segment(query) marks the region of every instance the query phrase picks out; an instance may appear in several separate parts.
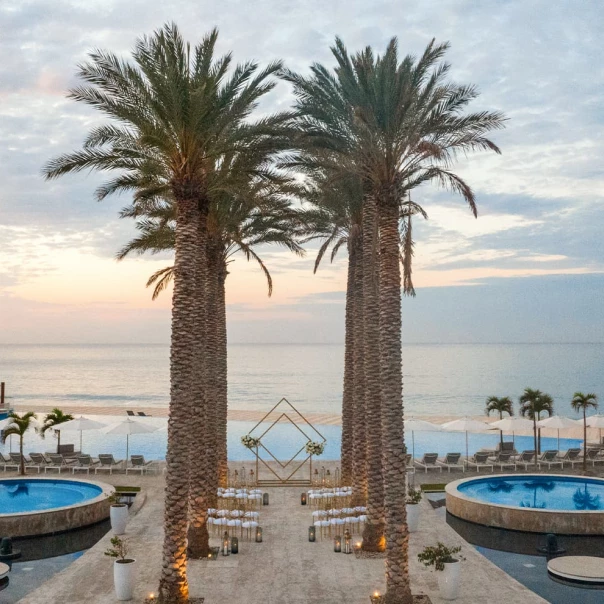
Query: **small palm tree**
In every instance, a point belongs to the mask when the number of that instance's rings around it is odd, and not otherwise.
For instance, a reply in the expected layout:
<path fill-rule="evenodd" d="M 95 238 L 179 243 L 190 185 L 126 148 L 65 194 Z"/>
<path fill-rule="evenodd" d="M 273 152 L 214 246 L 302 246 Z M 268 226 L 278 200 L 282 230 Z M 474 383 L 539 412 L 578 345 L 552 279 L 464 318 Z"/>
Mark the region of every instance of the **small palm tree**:
<path fill-rule="evenodd" d="M 537 437 L 537 423 L 540 419 L 541 413 L 547 413 L 550 417 L 553 413 L 553 400 L 551 396 L 535 389 L 526 388 L 519 399 L 520 405 L 520 414 L 524 417 L 526 416 L 533 420 L 534 426 L 535 462 L 535 466 L 538 467 L 538 455 L 540 452 L 540 438 Z"/>
<path fill-rule="evenodd" d="M 4 444 L 8 436 L 14 435 L 18 435 L 20 440 L 19 447 L 21 460 L 20 461 L 20 475 L 25 475 L 25 471 L 23 451 L 23 439 L 25 434 L 33 425 L 32 420 L 35 420 L 35 414 L 32 412 L 28 412 L 22 415 L 14 413 L 10 413 L 9 418 L 13 421 L 1 432 L 2 436 L 2 443 Z"/>
<path fill-rule="evenodd" d="M 500 421 L 503 417 L 503 413 L 507 413 L 509 416 L 513 416 L 513 401 L 508 397 L 503 397 L 499 398 L 495 396 L 490 396 L 487 400 L 485 410 L 487 416 L 490 416 L 491 412 L 498 412 Z M 503 435 L 500 430 L 500 437 L 501 443 L 503 446 Z"/>
<path fill-rule="evenodd" d="M 60 446 L 61 430 L 56 428 L 61 424 L 74 419 L 72 415 L 64 413 L 60 408 L 54 408 L 51 413 L 47 414 L 44 419 L 42 426 L 36 430 L 43 439 L 46 433 L 50 428 L 57 435 L 57 454 L 60 450 Z"/>
<path fill-rule="evenodd" d="M 592 409 L 597 410 L 598 406 L 597 394 L 591 393 L 585 394 L 581 392 L 575 392 L 571 402 L 571 406 L 574 411 L 582 412 L 583 416 L 584 432 L 583 459 L 583 473 L 587 473 L 587 436 L 586 413 L 588 409 Z"/>

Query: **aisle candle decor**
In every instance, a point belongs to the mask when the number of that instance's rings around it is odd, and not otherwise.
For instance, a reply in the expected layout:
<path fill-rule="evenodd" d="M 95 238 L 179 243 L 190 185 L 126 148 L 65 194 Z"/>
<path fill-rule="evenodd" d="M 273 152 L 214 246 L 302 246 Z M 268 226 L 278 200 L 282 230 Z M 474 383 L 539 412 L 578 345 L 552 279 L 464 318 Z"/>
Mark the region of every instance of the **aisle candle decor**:
<path fill-rule="evenodd" d="M 224 556 L 228 556 L 229 554 L 229 539 L 228 532 L 225 531 L 223 538 L 222 545 L 222 555 Z"/>
<path fill-rule="evenodd" d="M 231 553 L 234 554 L 238 554 L 238 538 L 234 536 L 231 539 Z"/>
<path fill-rule="evenodd" d="M 301 505 L 305 506 L 306 504 L 307 506 L 307 493 L 302 493 L 301 496 Z"/>
<path fill-rule="evenodd" d="M 352 546 L 352 540 L 351 535 L 348 529 L 345 531 L 344 538 L 344 553 L 347 554 L 351 554 L 353 553 Z"/>
<path fill-rule="evenodd" d="M 334 552 L 336 553 L 340 553 L 341 551 L 341 547 L 342 543 L 340 535 L 336 535 L 334 541 Z"/>
<path fill-rule="evenodd" d="M 383 597 L 379 591 L 375 591 L 370 597 L 370 600 L 371 604 L 381 604 L 383 601 Z"/>
<path fill-rule="evenodd" d="M 269 504 L 269 495 L 268 493 L 264 493 L 263 496 L 263 506 L 268 506 Z"/>
<path fill-rule="evenodd" d="M 263 539 L 262 527 L 258 526 L 256 529 L 255 538 L 255 542 L 257 543 L 261 543 Z"/>
<path fill-rule="evenodd" d="M 316 531 L 315 526 L 309 526 L 308 533 L 309 542 L 315 542 L 316 540 Z"/>
<path fill-rule="evenodd" d="M 213 561 L 217 560 L 219 552 L 220 552 L 220 547 L 212 547 L 210 548 L 210 552 L 208 555 L 208 559 Z"/>

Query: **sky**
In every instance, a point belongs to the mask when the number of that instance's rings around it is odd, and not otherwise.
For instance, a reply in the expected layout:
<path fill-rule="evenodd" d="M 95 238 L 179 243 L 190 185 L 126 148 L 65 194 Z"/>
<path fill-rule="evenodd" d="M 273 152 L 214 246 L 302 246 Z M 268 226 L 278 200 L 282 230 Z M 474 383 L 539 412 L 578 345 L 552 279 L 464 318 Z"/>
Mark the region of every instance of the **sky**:
<path fill-rule="evenodd" d="M 150 274 L 170 263 L 170 256 L 135 257 L 118 263 L 114 254 L 134 235 L 133 224 L 116 217 L 127 197 L 94 202 L 93 193 L 103 175 L 81 173 L 45 183 L 40 168 L 55 155 L 78 149 L 90 128 L 104 120 L 92 110 L 66 99 L 66 90 L 77 84 L 76 67 L 93 48 L 108 49 L 127 58 L 137 38 L 173 20 L 193 44 L 215 25 L 220 29 L 219 53 L 233 51 L 235 62 L 255 59 L 262 65 L 279 57 L 292 69 L 305 72 L 313 61 L 334 66 L 329 48 L 338 34 L 352 52 L 369 45 L 381 53 L 392 36 L 398 37 L 401 54 L 419 54 L 431 39 L 450 42 L 451 77 L 459 83 L 475 83 L 482 94 L 470 108 L 503 111 L 509 119 L 505 129 L 492 135 L 503 155 L 479 154 L 463 158 L 454 168 L 476 191 L 480 218 L 474 219 L 462 200 L 434 186 L 422 187 L 412 196 L 428 211 L 428 221 L 416 224 L 414 274 L 417 296 L 403 301 L 403 339 L 408 342 L 604 342 L 604 128 L 603 3 L 599 0 L 499 0 L 293 1 L 285 3 L 275 0 L 239 1 L 55 0 L 1 0 L 0 15 L 0 343 L 168 343 L 170 331 L 170 292 L 154 302 L 144 284 Z M 260 252 L 274 278 L 274 292 L 269 300 L 262 272 L 241 257 L 231 265 L 227 285 L 229 336 L 231 342 L 343 342 L 346 253 L 312 273 L 316 246 L 309 246 L 305 259 L 271 247 Z M 293 99 L 289 85 L 280 82 L 260 108 L 264 112 L 288 109 Z"/>

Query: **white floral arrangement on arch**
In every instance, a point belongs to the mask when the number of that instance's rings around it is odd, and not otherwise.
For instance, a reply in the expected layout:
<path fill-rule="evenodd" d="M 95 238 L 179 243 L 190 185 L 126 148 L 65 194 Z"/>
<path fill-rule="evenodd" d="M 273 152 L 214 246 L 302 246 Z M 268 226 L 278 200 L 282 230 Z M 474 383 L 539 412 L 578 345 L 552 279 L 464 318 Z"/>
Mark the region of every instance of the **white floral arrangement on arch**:
<path fill-rule="evenodd" d="M 305 450 L 307 454 L 319 456 L 324 452 L 325 443 L 320 442 L 308 441 L 305 446 Z"/>
<path fill-rule="evenodd" d="M 260 443 L 260 439 L 259 438 L 255 438 L 249 435 L 244 435 L 246 436 L 241 437 L 241 442 L 243 446 L 249 449 L 253 449 L 257 447 Z"/>

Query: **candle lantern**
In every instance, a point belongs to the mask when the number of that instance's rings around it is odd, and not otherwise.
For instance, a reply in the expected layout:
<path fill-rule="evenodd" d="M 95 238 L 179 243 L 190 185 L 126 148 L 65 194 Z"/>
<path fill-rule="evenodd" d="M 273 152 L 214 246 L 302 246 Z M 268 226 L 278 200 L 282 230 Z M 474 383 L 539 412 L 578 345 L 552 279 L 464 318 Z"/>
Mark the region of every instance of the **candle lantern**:
<path fill-rule="evenodd" d="M 306 504 L 307 506 L 307 493 L 302 493 L 301 496 L 301 505 L 305 506 Z"/>
<path fill-rule="evenodd" d="M 234 536 L 231 539 L 231 553 L 234 554 L 238 554 L 238 538 Z"/>
<path fill-rule="evenodd" d="M 352 548 L 352 540 L 351 535 L 348 529 L 345 531 L 344 538 L 344 553 L 347 554 L 351 554 L 353 553 Z"/>
<path fill-rule="evenodd" d="M 316 530 L 314 524 L 313 526 L 309 526 L 308 533 L 309 542 L 315 542 L 316 540 Z"/>
<path fill-rule="evenodd" d="M 353 546 L 354 553 L 357 558 L 360 558 L 362 553 L 362 539 L 355 539 Z"/>
<path fill-rule="evenodd" d="M 209 554 L 208 555 L 208 559 L 213 561 L 217 560 L 217 559 L 220 549 L 219 547 L 212 547 Z"/>
<path fill-rule="evenodd" d="M 340 535 L 336 535 L 334 539 L 334 552 L 336 553 L 340 553 L 341 551 L 342 540 Z"/>
<path fill-rule="evenodd" d="M 376 591 L 370 596 L 370 600 L 371 604 L 381 604 L 383 600 L 383 598 L 380 592 Z"/>
<path fill-rule="evenodd" d="M 228 532 L 225 531 L 222 542 L 222 555 L 224 556 L 228 556 L 229 554 L 229 539 Z"/>
<path fill-rule="evenodd" d="M 268 493 L 264 493 L 263 496 L 263 506 L 268 506 L 269 504 L 269 495 Z"/>
<path fill-rule="evenodd" d="M 256 526 L 255 541 L 257 543 L 261 543 L 263 539 L 262 528 L 263 527 L 258 526 L 257 528 Z"/>

